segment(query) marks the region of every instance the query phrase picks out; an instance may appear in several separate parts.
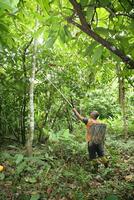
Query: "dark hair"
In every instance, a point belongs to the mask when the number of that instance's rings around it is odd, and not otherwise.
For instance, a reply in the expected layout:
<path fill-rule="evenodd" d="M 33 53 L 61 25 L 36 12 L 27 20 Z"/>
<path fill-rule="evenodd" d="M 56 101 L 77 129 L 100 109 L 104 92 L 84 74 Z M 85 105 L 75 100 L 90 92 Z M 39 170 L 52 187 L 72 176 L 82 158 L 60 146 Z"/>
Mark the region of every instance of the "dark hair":
<path fill-rule="evenodd" d="M 93 111 L 90 113 L 91 117 L 94 117 L 92 118 L 97 119 L 99 116 L 99 112 L 97 111 Z"/>

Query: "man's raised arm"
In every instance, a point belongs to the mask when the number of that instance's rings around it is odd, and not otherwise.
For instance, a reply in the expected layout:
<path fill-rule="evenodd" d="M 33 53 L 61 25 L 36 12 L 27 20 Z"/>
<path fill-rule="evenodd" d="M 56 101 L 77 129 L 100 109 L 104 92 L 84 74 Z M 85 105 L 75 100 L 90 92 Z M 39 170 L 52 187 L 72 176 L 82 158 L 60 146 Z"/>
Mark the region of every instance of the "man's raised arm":
<path fill-rule="evenodd" d="M 78 111 L 77 112 L 76 108 L 73 108 L 73 111 L 79 120 L 80 119 L 82 122 L 84 118 L 84 117 L 80 115 Z"/>

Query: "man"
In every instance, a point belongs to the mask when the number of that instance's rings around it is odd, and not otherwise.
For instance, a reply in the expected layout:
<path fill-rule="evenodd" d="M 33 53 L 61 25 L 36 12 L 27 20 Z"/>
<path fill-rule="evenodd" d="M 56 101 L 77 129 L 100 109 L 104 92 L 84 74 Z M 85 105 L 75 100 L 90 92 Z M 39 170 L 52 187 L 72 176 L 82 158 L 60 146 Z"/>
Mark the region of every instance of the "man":
<path fill-rule="evenodd" d="M 104 155 L 104 151 L 103 142 L 105 141 L 102 141 L 98 143 L 93 142 L 92 139 L 91 128 L 92 126 L 97 124 L 101 124 L 97 118 L 99 117 L 99 113 L 97 111 L 93 111 L 90 113 L 90 117 L 89 119 L 84 117 L 80 115 L 78 111 L 74 108 L 73 107 L 73 111 L 77 117 L 79 119 L 84 123 L 86 124 L 87 133 L 86 134 L 86 141 L 88 144 L 89 159 L 93 162 L 92 163 L 97 171 L 99 162 L 103 163 L 105 167 L 108 167 L 108 162 Z"/>

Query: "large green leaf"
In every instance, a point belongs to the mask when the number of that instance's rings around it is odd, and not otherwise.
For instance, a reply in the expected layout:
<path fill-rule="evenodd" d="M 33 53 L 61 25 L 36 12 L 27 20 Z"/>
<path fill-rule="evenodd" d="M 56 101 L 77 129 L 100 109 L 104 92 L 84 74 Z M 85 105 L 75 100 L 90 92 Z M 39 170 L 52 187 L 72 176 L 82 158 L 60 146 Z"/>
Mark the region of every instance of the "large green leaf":
<path fill-rule="evenodd" d="M 133 0 L 132 3 L 127 0 L 123 0 L 122 2 L 121 0 L 121 6 L 124 8 L 122 9 L 126 8 L 124 9 L 128 11 L 126 12 L 130 12 L 133 8 L 134 4 L 133 6 Z"/>
<path fill-rule="evenodd" d="M 33 194 L 30 199 L 31 200 L 38 200 L 40 197 L 40 195 L 38 194 Z"/>
<path fill-rule="evenodd" d="M 130 21 L 130 23 L 128 27 L 132 32 L 134 35 L 134 21 Z"/>
<path fill-rule="evenodd" d="M 8 32 L 8 26 L 2 22 L 0 20 L 0 32 L 5 31 L 3 32 Z"/>
<path fill-rule="evenodd" d="M 10 4 L 13 10 L 16 8 L 19 2 L 19 0 L 10 0 Z"/>
<path fill-rule="evenodd" d="M 96 48 L 93 55 L 92 60 L 93 64 L 94 64 L 99 60 L 101 56 L 103 51 L 103 47 L 101 46 L 100 46 Z"/>
<path fill-rule="evenodd" d="M 105 6 L 109 5 L 111 2 L 110 0 L 101 0 L 102 5 Z"/>
<path fill-rule="evenodd" d="M 61 40 L 64 44 L 66 41 L 66 36 L 65 31 L 63 27 L 61 27 L 59 34 Z"/>
<path fill-rule="evenodd" d="M 5 174 L 4 173 L 0 173 L 0 180 L 4 180 L 5 176 Z"/>
<path fill-rule="evenodd" d="M 88 7 L 86 12 L 86 16 L 88 21 L 92 21 L 91 20 L 93 16 L 94 11 L 94 7 L 92 6 L 93 7 Z"/>
<path fill-rule="evenodd" d="M 108 23 L 109 13 L 105 8 L 97 8 L 96 10 L 98 18 L 98 24 L 97 22 L 98 26 L 99 26 L 107 28 L 108 27 Z"/>
<path fill-rule="evenodd" d="M 24 157 L 22 154 L 17 154 L 15 157 L 16 161 L 15 161 L 17 165 L 18 163 L 19 165 L 20 161 L 21 163 Z"/>
<path fill-rule="evenodd" d="M 50 7 L 49 2 L 49 0 L 35 0 L 41 5 L 39 6 L 49 14 Z"/>
<path fill-rule="evenodd" d="M 65 32 L 68 37 L 68 38 L 72 38 L 71 32 L 69 30 L 67 25 L 65 25 L 64 28 Z"/>
<path fill-rule="evenodd" d="M 55 37 L 52 37 L 48 38 L 48 39 L 45 44 L 46 48 L 52 48 L 57 38 Z"/>
<path fill-rule="evenodd" d="M 49 4 L 49 0 L 43 0 L 43 3 L 45 8 L 48 13 L 50 8 Z"/>
<path fill-rule="evenodd" d="M 23 162 L 17 166 L 16 171 L 16 172 L 18 175 L 26 168 L 27 164 L 25 161 Z"/>
<path fill-rule="evenodd" d="M 18 3 L 19 3 L 19 0 L 0 0 L 0 10 L 11 10 L 12 11 L 16 8 Z"/>
<path fill-rule="evenodd" d="M 6 10 L 4 9 L 10 10 L 11 9 L 11 5 L 9 0 L 0 0 L 0 10 Z"/>
<path fill-rule="evenodd" d="M 93 42 L 89 45 L 88 46 L 86 49 L 85 53 L 84 51 L 84 56 L 89 55 L 91 55 L 94 49 L 98 44 L 95 40 L 94 42 Z"/>
<path fill-rule="evenodd" d="M 80 0 L 80 4 L 83 6 L 86 6 L 88 4 L 89 0 Z"/>
<path fill-rule="evenodd" d="M 95 32 L 103 36 L 108 37 L 109 37 L 109 30 L 107 28 L 101 27 L 97 27 L 93 30 L 95 30 Z"/>

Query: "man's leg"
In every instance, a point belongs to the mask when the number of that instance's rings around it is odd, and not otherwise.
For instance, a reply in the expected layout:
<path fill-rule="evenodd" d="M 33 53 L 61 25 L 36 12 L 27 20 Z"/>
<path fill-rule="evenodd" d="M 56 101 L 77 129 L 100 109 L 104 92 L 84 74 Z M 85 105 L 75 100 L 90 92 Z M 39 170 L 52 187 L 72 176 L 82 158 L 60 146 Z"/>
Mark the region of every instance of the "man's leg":
<path fill-rule="evenodd" d="M 102 163 L 103 165 L 104 163 L 104 165 L 107 169 L 108 165 L 108 161 L 104 154 L 104 145 L 102 144 L 97 144 L 97 148 L 96 148 L 98 156 L 98 161 Z"/>
<path fill-rule="evenodd" d="M 96 158 L 96 144 L 89 142 L 88 141 L 88 146 L 89 158 L 96 172 L 98 169 L 98 162 Z"/>

